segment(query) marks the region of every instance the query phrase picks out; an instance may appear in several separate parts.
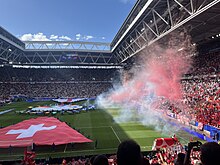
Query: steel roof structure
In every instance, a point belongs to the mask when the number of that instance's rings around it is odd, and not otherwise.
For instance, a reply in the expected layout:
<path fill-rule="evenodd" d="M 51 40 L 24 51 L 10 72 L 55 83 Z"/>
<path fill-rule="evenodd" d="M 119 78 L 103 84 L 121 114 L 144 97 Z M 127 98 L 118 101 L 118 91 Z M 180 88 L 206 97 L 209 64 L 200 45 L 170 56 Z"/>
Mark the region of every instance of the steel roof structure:
<path fill-rule="evenodd" d="M 119 31 L 115 37 L 111 44 L 112 51 L 117 60 L 119 64 L 125 61 L 147 47 L 180 27 L 186 27 L 189 31 L 191 36 L 194 43 L 198 43 L 205 42 L 211 39 L 215 35 L 220 34 L 220 0 L 151 0 L 145 1 L 144 7 L 143 4 L 144 0 L 138 0 L 128 17 Z M 139 2 L 142 7 L 139 9 Z"/>
<path fill-rule="evenodd" d="M 220 33 L 220 0 L 137 0 L 137 1 L 120 29 L 111 43 L 70 41 L 27 41 L 23 42 L 5 30 L 4 28 L 0 27 L 0 62 L 11 63 L 21 65 L 60 65 L 64 64 L 73 65 L 120 65 L 127 61 L 126 60 L 135 55 L 153 43 L 159 40 L 168 34 L 174 31 L 180 27 L 186 27 L 189 31 L 193 41 L 197 44 L 207 42 Z"/>

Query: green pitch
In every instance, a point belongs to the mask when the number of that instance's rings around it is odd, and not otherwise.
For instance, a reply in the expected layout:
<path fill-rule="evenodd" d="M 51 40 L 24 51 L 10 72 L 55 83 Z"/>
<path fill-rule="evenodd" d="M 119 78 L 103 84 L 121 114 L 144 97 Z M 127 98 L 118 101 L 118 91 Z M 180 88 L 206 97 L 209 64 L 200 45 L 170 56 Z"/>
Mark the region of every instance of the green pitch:
<path fill-rule="evenodd" d="M 82 112 L 78 114 L 63 114 L 65 115 L 57 114 L 54 116 L 65 122 L 73 128 L 77 130 L 85 136 L 93 140 L 93 143 L 83 144 L 72 144 L 57 146 L 52 149 L 51 146 L 36 147 L 37 158 L 58 157 L 63 157 L 83 155 L 106 154 L 113 154 L 117 152 L 117 148 L 121 141 L 128 139 L 134 139 L 141 147 L 142 151 L 151 150 L 152 145 L 155 138 L 162 137 L 171 137 L 172 133 L 165 135 L 160 132 L 154 130 L 153 127 L 146 127 L 141 124 L 136 122 L 124 123 L 116 123 L 113 118 L 113 114 L 117 116 L 117 109 L 111 109 L 107 111 L 98 109 L 99 110 L 95 110 L 87 112 Z M 38 115 L 18 114 L 18 111 L 26 110 L 29 106 L 48 105 L 54 102 L 36 102 L 32 103 L 22 102 L 17 102 L 0 108 L 0 112 L 1 111 L 9 109 L 14 108 L 14 111 L 1 115 L 0 116 L 0 126 L 4 127 L 10 125 L 15 124 L 26 119 L 34 118 L 39 117 Z M 22 159 L 24 148 L 12 148 L 10 152 L 8 149 L 0 149 L 0 160 L 18 159 Z M 186 143 L 191 135 L 181 131 L 175 134 L 180 138 L 181 142 Z M 95 148 L 95 141 L 97 141 L 97 145 Z"/>

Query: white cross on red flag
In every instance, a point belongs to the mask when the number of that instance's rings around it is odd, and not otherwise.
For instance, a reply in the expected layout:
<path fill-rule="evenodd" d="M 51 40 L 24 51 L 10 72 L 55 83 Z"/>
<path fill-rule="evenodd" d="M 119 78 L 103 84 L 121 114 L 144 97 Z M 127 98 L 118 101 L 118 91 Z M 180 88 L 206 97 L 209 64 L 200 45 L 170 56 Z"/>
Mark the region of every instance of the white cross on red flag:
<path fill-rule="evenodd" d="M 34 142 L 37 145 L 51 145 L 53 144 L 58 145 L 72 143 L 82 143 L 91 142 L 93 141 L 89 139 L 70 127 L 64 122 L 62 122 L 57 119 L 53 117 L 37 117 L 39 118 L 26 120 L 14 125 L 13 125 L 0 129 L 0 148 L 6 148 L 10 146 L 21 147 L 31 146 Z"/>

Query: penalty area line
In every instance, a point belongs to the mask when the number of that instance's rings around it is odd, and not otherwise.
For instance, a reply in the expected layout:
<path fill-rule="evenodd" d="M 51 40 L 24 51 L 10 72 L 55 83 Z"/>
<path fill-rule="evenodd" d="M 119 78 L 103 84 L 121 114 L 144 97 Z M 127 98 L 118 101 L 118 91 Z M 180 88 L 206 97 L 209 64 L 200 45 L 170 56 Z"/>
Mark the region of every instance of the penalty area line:
<path fill-rule="evenodd" d="M 121 141 L 117 134 L 113 128 L 114 127 L 110 126 L 113 132 L 120 143 L 121 143 Z"/>

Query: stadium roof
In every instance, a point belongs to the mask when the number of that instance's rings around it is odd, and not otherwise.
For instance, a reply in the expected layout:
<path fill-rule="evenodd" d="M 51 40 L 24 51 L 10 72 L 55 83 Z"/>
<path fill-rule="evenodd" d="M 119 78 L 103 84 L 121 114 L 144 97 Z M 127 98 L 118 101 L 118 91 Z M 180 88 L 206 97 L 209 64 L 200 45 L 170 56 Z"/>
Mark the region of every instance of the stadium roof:
<path fill-rule="evenodd" d="M 220 1 L 218 1 L 218 3 L 214 6 L 205 12 L 197 16 L 188 23 L 187 25 L 189 25 L 191 29 L 191 34 L 190 32 L 193 41 L 197 43 L 201 43 L 209 41 L 216 37 L 216 35 L 220 34 Z"/>
<path fill-rule="evenodd" d="M 150 44 L 158 40 L 181 26 L 185 26 L 192 36 L 192 41 L 196 43 L 201 43 L 208 42 L 215 38 L 220 37 L 220 0 L 142 0 L 138 0 L 135 4 L 122 26 L 111 43 L 84 42 L 74 41 L 27 41 L 23 42 L 21 41 L 1 27 L 0 28 L 0 59 L 9 62 L 19 64 L 37 64 L 52 65 L 50 64 L 58 65 L 62 64 L 77 65 L 81 64 L 90 65 L 117 65 L 136 54 L 145 48 Z"/>
<path fill-rule="evenodd" d="M 111 45 L 113 48 L 113 52 L 119 63 L 125 62 L 126 60 L 135 55 L 153 43 L 163 38 L 170 33 L 180 28 L 180 27 L 184 27 L 186 31 L 190 33 L 193 42 L 199 44 L 203 42 L 207 42 L 215 36 L 219 35 L 220 31 L 220 27 L 219 25 L 220 21 L 219 17 L 220 13 L 220 0 L 148 0 L 145 4 L 140 10 L 136 5 L 136 7 L 139 11 L 138 15 L 132 10 L 134 16 L 132 18 L 132 13 L 129 14 L 129 18 L 125 22 L 113 41 Z"/>

